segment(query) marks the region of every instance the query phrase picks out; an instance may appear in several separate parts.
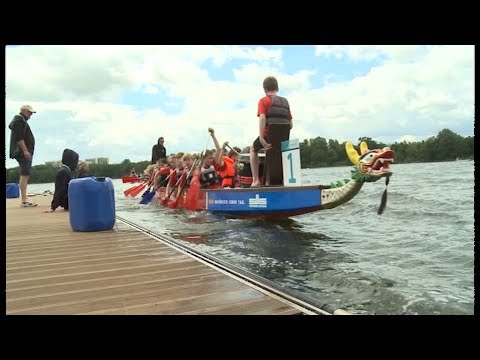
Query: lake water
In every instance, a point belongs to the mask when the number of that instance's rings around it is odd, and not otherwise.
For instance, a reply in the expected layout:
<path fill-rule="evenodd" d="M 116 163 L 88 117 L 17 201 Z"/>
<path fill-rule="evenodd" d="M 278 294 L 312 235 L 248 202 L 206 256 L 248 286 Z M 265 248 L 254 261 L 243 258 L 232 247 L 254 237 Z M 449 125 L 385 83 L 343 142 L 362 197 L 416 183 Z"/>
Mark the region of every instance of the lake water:
<path fill-rule="evenodd" d="M 394 164 L 388 188 L 388 201 L 384 214 L 378 215 L 377 210 L 385 184 L 385 179 L 365 184 L 358 195 L 349 202 L 334 209 L 274 221 L 229 219 L 204 212 L 194 212 L 166 209 L 153 202 L 147 205 L 139 205 L 140 195 L 135 199 L 125 197 L 122 191 L 133 185 L 114 180 L 117 215 L 159 234 L 166 234 L 191 246 L 270 280 L 285 288 L 355 314 L 474 314 L 474 161 L 455 161 L 438 163 Z M 326 184 L 349 177 L 352 166 L 302 170 L 302 184 Z M 27 191 L 37 193 L 55 189 L 53 184 L 30 184 Z"/>

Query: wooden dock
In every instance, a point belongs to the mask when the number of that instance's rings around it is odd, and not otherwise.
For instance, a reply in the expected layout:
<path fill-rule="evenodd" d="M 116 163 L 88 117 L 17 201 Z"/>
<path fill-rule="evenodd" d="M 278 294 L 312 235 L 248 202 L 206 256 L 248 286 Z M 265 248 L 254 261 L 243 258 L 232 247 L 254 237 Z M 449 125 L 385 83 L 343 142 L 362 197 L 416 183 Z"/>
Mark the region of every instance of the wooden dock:
<path fill-rule="evenodd" d="M 6 199 L 6 314 L 160 314 L 190 315 L 197 314 L 237 314 L 241 315 L 256 314 L 278 315 L 303 314 L 300 308 L 236 279 L 129 226 L 117 221 L 113 230 L 97 232 L 76 232 L 71 229 L 68 212 L 60 208 L 53 213 L 44 213 L 49 207 L 52 196 L 37 196 L 33 198 L 39 205 L 33 208 L 20 208 L 20 199 Z"/>

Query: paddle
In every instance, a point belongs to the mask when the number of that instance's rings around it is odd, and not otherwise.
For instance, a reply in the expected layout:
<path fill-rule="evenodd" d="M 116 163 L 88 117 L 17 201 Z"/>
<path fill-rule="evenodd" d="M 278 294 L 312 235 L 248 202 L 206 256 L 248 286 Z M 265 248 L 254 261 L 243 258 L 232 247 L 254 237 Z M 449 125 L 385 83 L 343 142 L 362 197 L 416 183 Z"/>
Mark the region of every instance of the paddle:
<path fill-rule="evenodd" d="M 152 185 L 151 183 L 148 188 L 141 196 L 143 198 L 148 195 L 150 194 Z M 155 181 L 155 175 L 153 178 L 153 181 Z"/>
<path fill-rule="evenodd" d="M 201 182 L 200 184 L 201 171 L 200 169 L 203 165 L 203 160 L 205 156 L 206 149 L 202 152 L 200 160 L 200 164 L 196 167 L 192 177 L 192 180 L 190 184 L 184 205 L 183 204 L 184 208 L 191 211 L 195 211 L 197 208 L 197 204 L 200 194 Z"/>
<path fill-rule="evenodd" d="M 147 191 L 149 192 L 143 196 L 143 199 L 138 203 L 143 204 L 148 204 L 154 197 L 156 193 L 155 191 L 150 191 L 150 187 Z M 174 172 L 172 172 L 164 179 L 160 185 L 160 187 L 164 186 L 169 179 L 171 175 Z"/>
<path fill-rule="evenodd" d="M 150 191 L 150 189 L 148 189 L 149 192 L 143 196 L 142 200 L 138 203 L 141 204 L 147 204 L 152 200 L 155 195 L 155 191 Z"/>
<path fill-rule="evenodd" d="M 147 182 L 142 183 L 144 184 L 134 185 L 134 186 L 130 188 L 125 190 L 124 193 L 125 196 L 127 196 L 131 194 L 131 192 L 132 192 L 139 188 L 143 189 L 144 187 L 147 183 Z"/>
<path fill-rule="evenodd" d="M 187 183 L 191 176 L 192 172 L 192 171 L 197 165 L 198 160 L 196 160 L 190 169 L 184 181 L 176 198 L 170 199 L 168 205 L 169 203 L 169 208 L 176 208 L 180 197 L 181 197 Z M 180 179 L 181 179 L 184 177 L 182 176 Z"/>
<path fill-rule="evenodd" d="M 190 184 L 189 190 L 188 191 L 186 200 L 184 204 L 184 208 L 188 210 L 192 211 L 196 210 L 197 206 L 198 199 L 199 197 L 201 184 L 200 183 L 200 171 L 199 166 L 197 166 L 193 175 L 193 178 Z"/>
<path fill-rule="evenodd" d="M 236 154 L 240 156 L 242 154 L 239 153 L 229 145 L 227 144 L 229 143 L 225 143 L 225 144 L 229 149 L 234 151 Z"/>
<path fill-rule="evenodd" d="M 169 200 L 171 195 L 175 190 L 180 182 L 180 181 L 182 177 L 181 175 L 177 180 L 176 182 L 168 194 L 164 199 L 161 199 L 160 204 L 162 205 L 166 205 Z M 176 171 L 175 169 L 174 171 Z"/>
<path fill-rule="evenodd" d="M 200 184 L 201 171 L 200 169 L 203 165 L 203 161 L 205 157 L 210 136 L 210 130 L 209 132 L 209 136 L 206 143 L 205 148 L 200 155 L 199 163 L 195 167 L 196 161 L 192 168 L 195 168 L 192 177 L 186 196 L 186 200 L 184 202 L 183 207 L 188 210 L 194 211 L 197 207 L 197 203 L 200 195 L 200 191 L 201 183 Z M 180 192 L 180 196 L 183 190 L 183 188 Z"/>
<path fill-rule="evenodd" d="M 150 193 L 150 187 L 143 193 L 142 193 L 141 197 L 143 198 Z"/>
<path fill-rule="evenodd" d="M 129 193 L 130 196 L 135 197 L 137 195 L 144 189 L 148 182 L 146 182 L 140 186 L 136 189 L 135 189 Z"/>
<path fill-rule="evenodd" d="M 383 212 L 386 206 L 387 198 L 387 189 L 389 182 L 389 176 L 387 176 L 386 179 L 385 185 L 385 189 L 382 195 L 381 201 L 380 205 L 378 209 L 378 213 L 380 216 Z"/>
<path fill-rule="evenodd" d="M 153 181 L 153 176 L 155 171 L 155 167 L 152 165 L 148 165 L 147 168 L 144 172 L 146 176 L 146 179 L 144 183 L 128 192 L 128 195 L 134 197 L 140 193 L 147 185 L 150 187 Z"/>
<path fill-rule="evenodd" d="M 166 197 L 160 201 L 161 205 L 166 205 L 168 201 L 170 208 L 176 207 L 176 205 L 178 201 L 178 199 L 182 193 L 185 185 L 187 181 L 190 176 L 192 169 L 196 166 L 197 162 L 198 161 L 195 161 L 190 170 L 188 175 L 183 184 L 179 194 L 178 195 L 175 199 L 170 201 L 170 198 L 172 194 L 179 185 L 182 179 L 184 178 L 182 174 Z M 205 148 L 208 146 L 208 142 L 210 137 L 210 132 L 209 132 L 206 143 Z M 203 152 L 201 158 L 203 159 Z M 200 166 L 201 164 L 201 160 L 200 160 Z"/>
<path fill-rule="evenodd" d="M 168 208 L 173 209 L 177 207 L 178 202 L 182 195 L 186 185 L 187 185 L 189 179 L 191 178 L 193 169 L 195 169 L 197 165 L 197 163 L 201 164 L 203 156 L 202 158 L 195 160 L 186 177 L 184 182 L 183 182 L 179 192 L 176 197 L 170 199 L 168 203 Z"/>

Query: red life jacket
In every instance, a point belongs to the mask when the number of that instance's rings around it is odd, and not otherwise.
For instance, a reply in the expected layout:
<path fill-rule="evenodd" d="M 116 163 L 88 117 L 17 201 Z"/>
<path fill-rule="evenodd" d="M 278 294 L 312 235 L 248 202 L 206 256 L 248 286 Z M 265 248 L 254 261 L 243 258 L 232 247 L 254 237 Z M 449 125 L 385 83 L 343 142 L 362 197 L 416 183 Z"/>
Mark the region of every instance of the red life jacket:
<path fill-rule="evenodd" d="M 170 168 L 168 167 L 163 167 L 159 169 L 159 175 L 169 175 L 170 173 Z"/>
<path fill-rule="evenodd" d="M 225 156 L 223 156 L 224 166 L 220 171 L 219 169 L 219 175 L 222 179 L 222 184 L 221 182 L 222 187 L 228 187 L 226 186 L 234 187 L 235 167 L 235 161 L 229 157 Z"/>

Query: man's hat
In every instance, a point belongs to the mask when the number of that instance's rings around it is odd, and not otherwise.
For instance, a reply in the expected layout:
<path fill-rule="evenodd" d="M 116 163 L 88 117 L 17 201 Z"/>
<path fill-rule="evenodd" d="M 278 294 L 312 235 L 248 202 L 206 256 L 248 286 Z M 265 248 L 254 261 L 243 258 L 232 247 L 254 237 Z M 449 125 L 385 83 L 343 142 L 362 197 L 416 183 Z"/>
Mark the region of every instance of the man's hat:
<path fill-rule="evenodd" d="M 27 110 L 33 113 L 36 113 L 36 111 L 34 111 L 31 105 L 22 105 L 20 109 L 20 111 L 25 110 Z"/>

